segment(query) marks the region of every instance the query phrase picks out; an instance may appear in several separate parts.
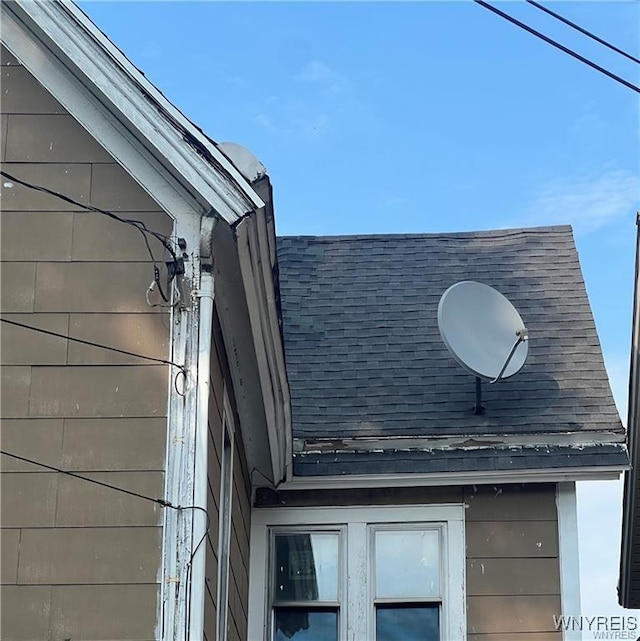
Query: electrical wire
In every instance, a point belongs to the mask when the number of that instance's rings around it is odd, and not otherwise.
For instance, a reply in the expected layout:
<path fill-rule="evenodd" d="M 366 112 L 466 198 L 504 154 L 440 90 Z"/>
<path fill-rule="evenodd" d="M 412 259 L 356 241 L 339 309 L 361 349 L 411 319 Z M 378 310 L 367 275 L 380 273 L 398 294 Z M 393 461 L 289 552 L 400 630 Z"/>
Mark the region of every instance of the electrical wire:
<path fill-rule="evenodd" d="M 207 518 L 205 531 L 195 547 L 192 551 L 188 561 L 185 566 L 186 571 L 185 586 L 185 640 L 189 637 L 188 632 L 190 623 L 191 611 L 191 596 L 192 574 L 192 563 L 195 556 L 200 547 L 205 540 L 209 540 L 212 544 L 209 534 L 210 526 L 210 516 L 208 512 L 205 508 L 198 506 L 190 506 L 194 509 L 202 510 Z"/>
<path fill-rule="evenodd" d="M 148 241 L 148 236 L 152 237 L 159 241 L 163 246 L 171 255 L 174 261 L 178 260 L 175 252 L 168 241 L 168 237 L 148 228 L 145 223 L 139 220 L 124 218 L 117 215 L 110 211 L 79 202 L 70 197 L 40 185 L 37 185 L 18 178 L 1 169 L 0 175 L 9 180 L 30 189 L 48 194 L 68 203 L 88 211 L 101 214 L 119 222 L 132 226 L 142 234 L 148 252 L 152 261 L 155 265 L 156 261 Z"/>
<path fill-rule="evenodd" d="M 86 345 L 138 358 L 150 361 L 173 366 L 177 368 L 186 376 L 187 372 L 185 367 L 172 361 L 144 355 L 113 347 L 58 333 L 4 318 L 0 318 L 0 322 L 15 326 L 32 331 Z"/>
<path fill-rule="evenodd" d="M 473 0 L 474 2 L 496 14 L 515 25 L 521 28 L 589 66 L 635 92 L 640 93 L 640 88 L 604 68 L 581 55 L 550 38 L 522 22 L 482 0 Z"/>
<path fill-rule="evenodd" d="M 127 489 L 84 476 L 80 474 L 54 466 L 4 450 L 0 450 L 0 454 L 24 462 L 35 465 L 39 467 L 70 476 L 77 479 L 101 486 L 106 488 L 133 496 L 144 500 L 158 504 L 162 507 L 174 509 L 179 511 L 192 510 L 199 510 L 203 512 L 207 518 L 207 527 L 203 539 L 208 536 L 210 524 L 210 518 L 207 510 L 203 507 L 194 505 L 182 506 L 173 504 L 169 501 L 159 498 L 152 497 Z M 189 562 L 191 562 L 202 542 L 202 539 L 192 553 Z"/>
<path fill-rule="evenodd" d="M 640 59 L 639 59 L 583 28 L 559 14 L 545 7 L 534 0 L 527 0 L 525 1 L 538 9 L 546 13 L 590 38 L 634 62 L 640 64 Z"/>
<path fill-rule="evenodd" d="M 66 470 L 53 466 L 0 449 L 0 454 L 20 461 L 25 462 L 59 473 L 63 474 L 116 491 L 137 497 L 157 504 L 163 507 L 167 507 L 177 509 L 187 509 L 174 505 L 170 502 L 160 498 L 156 498 L 141 494 L 140 493 L 94 479 Z"/>

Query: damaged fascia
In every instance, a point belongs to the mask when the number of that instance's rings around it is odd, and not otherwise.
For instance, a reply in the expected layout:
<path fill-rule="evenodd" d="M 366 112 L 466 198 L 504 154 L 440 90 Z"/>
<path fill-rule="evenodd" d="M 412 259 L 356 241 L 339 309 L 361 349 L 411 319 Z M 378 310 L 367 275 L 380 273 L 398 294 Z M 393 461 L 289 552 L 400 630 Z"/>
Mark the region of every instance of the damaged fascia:
<path fill-rule="evenodd" d="M 464 435 L 441 437 L 384 437 L 374 438 L 360 437 L 336 439 L 308 439 L 294 438 L 292 450 L 296 453 L 318 453 L 356 451 L 416 450 L 421 451 L 472 450 L 493 448 L 506 449 L 543 448 L 547 447 L 564 446 L 580 449 L 605 444 L 625 444 L 625 434 L 613 431 L 579 432 L 574 431 L 555 434 L 488 435 L 479 437 Z"/>

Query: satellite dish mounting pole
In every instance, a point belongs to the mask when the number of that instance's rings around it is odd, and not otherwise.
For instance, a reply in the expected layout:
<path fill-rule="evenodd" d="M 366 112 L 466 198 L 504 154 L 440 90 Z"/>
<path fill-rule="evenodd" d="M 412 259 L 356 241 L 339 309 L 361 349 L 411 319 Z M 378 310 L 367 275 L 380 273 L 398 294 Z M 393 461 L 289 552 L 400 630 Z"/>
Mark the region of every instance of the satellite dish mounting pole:
<path fill-rule="evenodd" d="M 483 414 L 485 409 L 482 405 L 482 391 L 481 378 L 476 376 L 475 379 L 475 403 L 473 409 L 474 414 L 479 415 Z"/>

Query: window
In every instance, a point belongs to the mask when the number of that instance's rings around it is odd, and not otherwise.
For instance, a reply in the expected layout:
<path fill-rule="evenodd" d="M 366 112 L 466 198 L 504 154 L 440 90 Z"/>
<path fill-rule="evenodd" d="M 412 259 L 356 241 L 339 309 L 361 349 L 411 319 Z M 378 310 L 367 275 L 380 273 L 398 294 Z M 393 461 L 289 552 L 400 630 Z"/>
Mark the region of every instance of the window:
<path fill-rule="evenodd" d="M 445 641 L 465 638 L 464 587 L 464 513 L 461 504 L 420 506 L 262 509 L 253 513 L 249 625 L 249 638 L 253 641 L 345 641 L 368 639 L 378 641 Z"/>

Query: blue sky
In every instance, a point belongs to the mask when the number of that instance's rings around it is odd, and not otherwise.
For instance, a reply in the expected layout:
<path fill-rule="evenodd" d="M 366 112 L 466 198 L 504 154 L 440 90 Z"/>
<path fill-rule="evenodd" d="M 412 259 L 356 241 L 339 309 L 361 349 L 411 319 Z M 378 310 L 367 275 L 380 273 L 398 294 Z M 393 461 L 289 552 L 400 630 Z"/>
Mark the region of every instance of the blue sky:
<path fill-rule="evenodd" d="M 247 146 L 267 167 L 274 186 L 278 232 L 282 234 L 321 234 L 431 232 L 572 223 L 586 283 L 618 406 L 625 412 L 635 241 L 635 212 L 639 205 L 638 95 L 469 1 L 455 2 L 81 2 L 92 19 L 179 108 L 217 141 L 233 141 Z M 615 611 L 620 509 L 619 483 L 584 484 L 579 490 L 584 614 Z M 638 57 L 640 4 L 636 2 L 568 2 L 545 5 Z M 593 42 L 523 2 L 499 3 L 501 8 L 635 84 L 640 84 L 640 67 Z"/>

